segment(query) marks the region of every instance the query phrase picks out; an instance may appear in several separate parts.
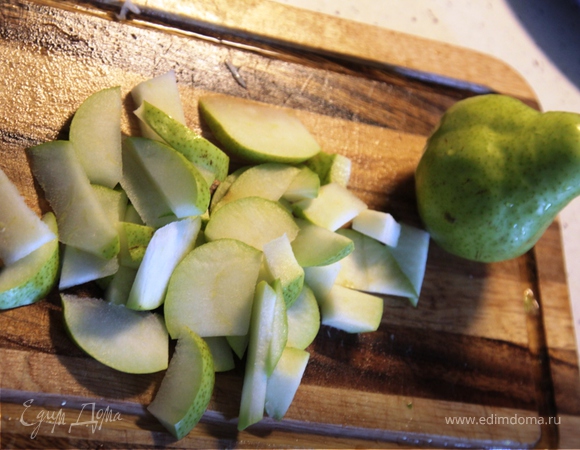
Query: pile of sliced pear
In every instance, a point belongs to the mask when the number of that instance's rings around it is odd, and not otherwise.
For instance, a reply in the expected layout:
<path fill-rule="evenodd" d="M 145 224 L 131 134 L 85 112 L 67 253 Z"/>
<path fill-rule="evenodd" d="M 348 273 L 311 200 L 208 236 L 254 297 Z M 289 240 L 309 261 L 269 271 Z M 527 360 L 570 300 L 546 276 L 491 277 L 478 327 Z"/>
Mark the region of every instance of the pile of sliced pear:
<path fill-rule="evenodd" d="M 13 308 L 41 300 L 55 285 L 60 290 L 65 324 L 73 342 L 99 362 L 120 371 L 139 374 L 167 371 L 149 410 L 178 440 L 186 436 L 202 417 L 211 400 L 216 372 L 228 371 L 245 362 L 238 426 L 241 431 L 268 416 L 278 421 L 285 416 L 302 380 L 310 356 L 309 349 L 323 324 L 350 333 L 376 332 L 382 321 L 385 295 L 399 296 L 417 305 L 425 271 L 430 236 L 424 231 L 396 221 L 391 214 L 370 209 L 348 187 L 352 162 L 347 157 L 322 150 L 313 136 L 293 112 L 258 102 L 221 95 L 204 95 L 199 100 L 200 112 L 217 145 L 187 127 L 173 71 L 135 86 L 131 91 L 141 129 L 141 136 L 123 136 L 121 130 L 122 99 L 120 86 L 93 93 L 77 110 L 71 123 L 69 139 L 44 143 L 28 149 L 32 172 L 52 210 L 41 219 L 32 211 L 4 173 L 0 172 L 0 256 L 4 265 L 0 277 L 0 308 Z M 68 289 L 93 281 L 102 289 L 102 298 L 85 298 Z M 175 352 L 169 352 L 170 340 L 176 341 Z M 243 164 L 230 167 L 230 158 Z"/>

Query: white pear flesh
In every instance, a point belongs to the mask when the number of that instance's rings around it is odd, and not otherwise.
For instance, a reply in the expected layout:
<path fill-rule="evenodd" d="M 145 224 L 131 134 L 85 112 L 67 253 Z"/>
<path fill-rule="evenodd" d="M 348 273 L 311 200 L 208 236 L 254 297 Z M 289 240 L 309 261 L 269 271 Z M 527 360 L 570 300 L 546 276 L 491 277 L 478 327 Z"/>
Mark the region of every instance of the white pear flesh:
<path fill-rule="evenodd" d="M 82 167 L 71 142 L 58 140 L 45 143 L 28 149 L 31 167 L 33 174 L 39 183 L 56 216 L 59 232 L 59 240 L 65 244 L 75 247 L 105 259 L 113 258 L 119 252 L 119 239 L 116 227 L 110 220 L 96 196 L 88 178 Z"/>
<path fill-rule="evenodd" d="M 341 270 L 341 261 L 336 262 L 328 265 L 307 267 L 304 268 L 305 274 L 305 284 L 309 286 L 313 292 L 317 300 L 324 298 L 328 294 L 335 283 Z"/>
<path fill-rule="evenodd" d="M 74 295 L 61 294 L 64 313 L 65 326 L 74 342 L 84 351 L 98 361 L 107 366 L 122 372 L 140 374 L 159 372 L 167 368 L 169 357 L 169 339 L 162 317 L 154 313 L 130 310 L 122 305 L 116 305 L 100 299 L 79 297 Z"/>
<path fill-rule="evenodd" d="M 212 337 L 207 337 L 203 338 L 210 350 L 213 359 L 215 372 L 223 372 L 231 370 L 235 368 L 235 363 L 232 349 L 225 336 L 216 336 Z"/>
<path fill-rule="evenodd" d="M 197 217 L 190 217 L 166 225 L 156 230 L 147 247 L 142 261 L 138 269 L 128 300 L 126 304 L 128 308 L 139 310 L 151 310 L 159 307 L 163 303 L 170 279 L 174 270 L 193 247 L 201 226 L 201 219 Z"/>
<path fill-rule="evenodd" d="M 0 269 L 0 309 L 8 309 L 32 304 L 42 299 L 49 293 L 56 282 L 59 269 L 59 244 L 56 236 L 58 232 L 54 214 L 49 212 L 43 216 L 42 220 L 54 236 L 52 240 L 47 242 L 37 249 L 15 262 Z"/>
<path fill-rule="evenodd" d="M 321 186 L 319 194 L 316 198 L 302 200 L 293 204 L 294 212 L 298 217 L 308 220 L 315 224 L 333 231 L 345 225 L 353 219 L 364 210 L 367 209 L 367 205 L 347 188 L 335 183 L 332 183 Z"/>
<path fill-rule="evenodd" d="M 288 332 L 287 342 L 286 346 L 304 350 L 315 340 L 320 328 L 320 315 L 319 306 L 315 296 L 310 286 L 304 285 L 303 289 L 296 301 L 287 310 Z"/>
<path fill-rule="evenodd" d="M 208 95 L 200 98 L 199 103 L 201 114 L 216 138 L 228 153 L 252 162 L 270 162 L 299 163 L 312 157 L 320 151 L 320 146 L 302 122 L 293 114 L 283 109 L 267 104 L 224 95 Z"/>
<path fill-rule="evenodd" d="M 78 156 L 82 166 L 91 183 L 113 188 L 118 184 L 122 176 L 121 135 L 121 123 L 122 105 L 121 90 L 119 86 L 99 90 L 85 100 L 76 111 L 71 122 L 69 138 Z"/>
<path fill-rule="evenodd" d="M 0 170 L 0 260 L 9 265 L 28 255 L 56 237 L 54 233 L 28 205 L 16 186 L 8 177 L 4 171 Z"/>
<path fill-rule="evenodd" d="M 119 263 L 117 258 L 105 259 L 69 245 L 65 245 L 63 251 L 62 260 L 62 264 L 59 281 L 59 290 L 63 290 L 92 281 L 107 277 L 116 273 L 119 267 Z"/>
<path fill-rule="evenodd" d="M 176 439 L 182 439 L 195 427 L 207 409 L 212 396 L 215 379 L 214 365 L 211 353 L 205 341 L 186 327 L 180 335 L 173 355 L 166 373 L 154 398 L 147 408 L 149 412 L 155 416 Z"/>
<path fill-rule="evenodd" d="M 267 381 L 267 385 L 265 405 L 265 411 L 267 415 L 277 420 L 281 420 L 285 415 L 289 408 L 298 390 L 308 363 L 310 356 L 309 352 L 296 348 L 286 347 L 274 371 Z"/>
<path fill-rule="evenodd" d="M 318 196 L 321 183 L 318 175 L 306 166 L 300 167 L 300 172 L 296 175 L 284 193 L 282 197 L 291 202 L 296 202 L 301 200 L 314 198 Z"/>
<path fill-rule="evenodd" d="M 131 91 L 132 98 L 137 108 L 139 107 L 146 101 L 163 111 L 181 124 L 185 124 L 186 122 L 175 72 L 171 70 L 158 76 L 143 81 L 135 86 Z M 142 136 L 153 139 L 162 139 L 144 122 L 139 122 Z"/>
<path fill-rule="evenodd" d="M 363 211 L 352 220 L 352 229 L 358 231 L 383 243 L 391 247 L 396 247 L 398 242 L 401 231 L 401 224 L 396 221 L 391 214 L 375 210 L 368 209 Z"/>
<path fill-rule="evenodd" d="M 343 287 L 344 286 L 335 285 L 323 300 L 320 305 L 321 313 L 321 323 L 344 331 L 350 333 L 359 333 L 372 332 L 377 330 L 381 322 L 383 314 L 384 302 L 382 298 L 374 295 Z"/>
<path fill-rule="evenodd" d="M 248 334 L 254 291 L 261 265 L 262 253 L 256 249 L 240 241 L 229 239 L 219 239 L 202 245 L 191 251 L 175 269 L 168 286 L 164 306 L 165 318 L 170 335 L 175 338 L 181 329 L 186 326 L 203 337 L 214 336 L 231 336 Z"/>
<path fill-rule="evenodd" d="M 266 366 L 269 355 L 273 330 L 272 324 L 274 320 L 277 295 L 275 290 L 265 281 L 261 281 L 256 288 L 252 311 L 249 339 L 238 421 L 238 430 L 243 430 L 263 419 L 264 413 L 268 376 Z"/>
<path fill-rule="evenodd" d="M 208 240 L 215 240 L 223 238 L 230 238 L 240 240 L 262 251 L 264 245 L 274 239 L 286 234 L 291 242 L 298 233 L 299 229 L 291 215 L 280 203 L 258 197 L 245 197 L 226 204 L 211 215 L 205 230 L 205 234 Z"/>

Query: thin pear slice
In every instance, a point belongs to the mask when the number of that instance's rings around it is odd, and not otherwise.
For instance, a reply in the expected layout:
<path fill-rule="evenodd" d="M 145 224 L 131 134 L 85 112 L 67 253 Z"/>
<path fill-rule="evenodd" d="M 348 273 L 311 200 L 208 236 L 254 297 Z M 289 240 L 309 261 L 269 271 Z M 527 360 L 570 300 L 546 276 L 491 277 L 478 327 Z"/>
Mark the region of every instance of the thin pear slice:
<path fill-rule="evenodd" d="M 279 281 L 283 292 L 283 296 L 287 307 L 290 307 L 302 290 L 304 282 L 304 270 L 295 258 L 292 247 L 287 235 L 283 235 L 263 245 L 263 249 L 265 265 L 271 281 L 275 280 Z"/>
<path fill-rule="evenodd" d="M 105 259 L 77 248 L 69 245 L 65 245 L 63 250 L 62 265 L 59 282 L 59 290 L 63 290 L 112 275 L 116 273 L 119 267 L 119 263 L 117 258 Z"/>
<path fill-rule="evenodd" d="M 301 218 L 306 219 L 315 224 L 333 231 L 335 231 L 346 224 L 354 218 L 362 211 L 367 209 L 367 205 L 346 188 L 336 183 L 331 183 L 322 186 L 319 191 L 319 195 L 313 199 L 302 200 L 293 204 L 294 213 Z"/>
<path fill-rule="evenodd" d="M 304 269 L 305 273 L 305 284 L 311 288 L 317 300 L 324 298 L 328 294 L 335 283 L 341 270 L 341 261 L 334 262 L 336 263 L 323 266 L 317 266 L 307 267 Z"/>
<path fill-rule="evenodd" d="M 79 107 L 75 113 L 71 122 L 69 138 L 78 156 L 82 166 L 91 183 L 113 188 L 118 184 L 122 176 L 121 135 L 121 119 L 122 107 L 121 90 L 119 86 L 100 90 L 88 97 Z"/>
<path fill-rule="evenodd" d="M 287 164 L 277 163 L 264 163 L 252 167 L 245 171 L 232 183 L 227 192 L 213 210 L 214 212 L 226 203 L 245 197 L 250 197 L 255 196 L 265 198 L 274 201 L 278 201 L 287 190 L 293 180 L 301 170 L 296 167 Z"/>
<path fill-rule="evenodd" d="M 284 351 L 274 371 L 267 382 L 265 409 L 267 415 L 277 420 L 281 420 L 285 415 L 291 404 L 299 387 L 309 359 L 311 355 L 304 350 L 288 347 Z"/>
<path fill-rule="evenodd" d="M 163 143 L 148 139 L 132 137 L 125 140 L 123 151 L 131 154 L 132 158 L 136 158 L 159 190 L 174 214 L 178 218 L 201 215 L 208 209 L 210 198 L 209 186 L 199 171 L 180 153 Z"/>
<path fill-rule="evenodd" d="M 282 284 L 278 278 L 272 285 L 277 295 L 273 319 L 271 324 L 272 328 L 270 347 L 266 360 L 265 367 L 268 376 L 270 376 L 274 370 L 287 344 L 288 334 L 288 323 L 286 302 L 284 296 Z"/>
<path fill-rule="evenodd" d="M 311 199 L 317 197 L 318 195 L 321 183 L 318 175 L 306 166 L 300 167 L 300 171 L 294 178 L 283 195 L 282 198 L 291 202 L 295 202 L 306 199 Z"/>
<path fill-rule="evenodd" d="M 147 248 L 153 236 L 155 229 L 146 225 L 127 222 L 119 222 L 119 235 L 120 241 L 119 264 L 123 266 L 138 269 L 144 257 Z"/>
<path fill-rule="evenodd" d="M 206 342 L 191 330 L 184 328 L 179 337 L 174 354 L 171 359 L 168 369 L 154 398 L 148 407 L 148 411 L 156 417 L 170 433 L 178 439 L 182 439 L 192 430 L 202 417 L 210 402 L 215 381 L 215 374 L 212 356 L 209 348 Z"/>
<path fill-rule="evenodd" d="M 59 246 L 57 238 L 57 224 L 53 213 L 48 213 L 43 216 L 42 220 L 47 226 L 54 238 L 26 256 L 0 269 L 0 309 L 9 309 L 34 303 L 45 297 L 50 291 L 56 282 L 59 268 Z"/>
<path fill-rule="evenodd" d="M 266 367 L 269 356 L 273 330 L 272 325 L 275 315 L 277 296 L 276 292 L 266 281 L 260 281 L 256 287 L 255 295 L 252 308 L 247 355 L 238 422 L 238 430 L 242 430 L 258 422 L 263 418 L 265 405 L 268 376 L 268 372 Z"/>
<path fill-rule="evenodd" d="M 392 215 L 381 211 L 367 209 L 358 214 L 353 220 L 351 228 L 373 238 L 391 247 L 396 247 L 401 231 L 401 225 L 394 219 Z"/>
<path fill-rule="evenodd" d="M 376 331 L 381 323 L 383 314 L 384 302 L 382 298 L 377 296 L 344 287 L 339 285 L 334 285 L 327 296 L 320 302 L 321 316 L 321 323 L 350 333 L 362 333 Z"/>
<path fill-rule="evenodd" d="M 177 219 L 170 206 L 166 196 L 162 193 L 137 156 L 135 152 L 126 148 L 128 144 L 126 139 L 122 150 L 123 163 L 123 177 L 121 180 L 121 184 L 138 216 L 146 225 L 156 228 L 161 227 Z"/>
<path fill-rule="evenodd" d="M 216 336 L 214 337 L 207 337 L 203 338 L 210 350 L 213 359 L 215 372 L 223 372 L 231 370 L 235 368 L 235 362 L 233 356 L 232 349 L 229 344 L 227 338 L 224 336 Z"/>
<path fill-rule="evenodd" d="M 296 301 L 287 310 L 288 329 L 287 346 L 304 350 L 313 342 L 319 331 L 320 327 L 320 316 L 319 305 L 313 292 L 308 285 L 304 285 L 303 289 Z"/>
<path fill-rule="evenodd" d="M 110 221 L 115 225 L 125 217 L 128 205 L 128 199 L 126 193 L 121 189 L 113 189 L 98 185 L 92 184 L 91 186 L 95 194 L 97 199 L 102 206 Z"/>
<path fill-rule="evenodd" d="M 2 170 L 0 170 L 0 260 L 8 265 L 12 264 L 41 247 L 48 242 L 52 241 L 56 236 L 46 223 L 41 220 L 29 207 L 17 188 L 10 180 Z"/>
<path fill-rule="evenodd" d="M 179 332 L 185 325 L 203 337 L 244 335 L 248 333 L 254 291 L 260 268 L 262 256 L 261 252 L 243 242 L 231 239 L 221 239 L 200 246 L 191 251 L 176 268 L 169 282 L 164 307 L 165 318 L 170 335 L 174 338 Z"/>
<path fill-rule="evenodd" d="M 32 172 L 42 188 L 56 216 L 59 232 L 59 239 L 63 243 L 88 252 L 105 259 L 109 259 L 117 255 L 119 248 L 119 239 L 116 226 L 112 224 L 95 194 L 71 143 L 67 141 L 51 141 L 28 149 Z"/>
<path fill-rule="evenodd" d="M 137 273 L 137 269 L 135 269 L 121 265 L 113 276 L 109 280 L 109 281 L 105 287 L 104 300 L 113 304 L 124 305 L 126 304 Z"/>
<path fill-rule="evenodd" d="M 135 86 L 131 91 L 132 98 L 137 108 L 139 107 L 146 101 L 160 109 L 180 123 L 185 124 L 185 117 L 175 74 L 173 70 L 170 71 L 144 81 Z M 162 139 L 143 121 L 139 122 L 142 136 L 153 139 Z"/>
<path fill-rule="evenodd" d="M 170 279 L 175 268 L 191 250 L 194 245 L 201 226 L 201 219 L 197 217 L 192 217 L 176 221 L 156 230 L 146 250 L 142 261 L 140 265 L 126 305 L 129 308 L 139 310 L 151 310 L 159 307 L 163 303 Z"/>
<path fill-rule="evenodd" d="M 405 297 L 415 306 L 418 302 L 426 265 L 429 241 L 429 235 L 424 231 L 403 223 L 397 247 L 392 248 L 383 244 L 376 240 L 354 230 L 342 229 L 337 231 L 354 241 L 355 250 L 341 261 L 342 267 L 336 281 L 339 285 L 368 292 Z"/>
<path fill-rule="evenodd" d="M 211 215 L 205 230 L 205 234 L 208 240 L 215 240 L 223 238 L 230 238 L 240 240 L 262 251 L 264 244 L 286 233 L 291 242 L 296 236 L 299 229 L 290 213 L 282 207 L 279 203 L 259 197 L 245 197 L 226 204 Z"/>
<path fill-rule="evenodd" d="M 222 181 L 227 177 L 229 166 L 229 157 L 218 147 L 160 109 L 145 100 L 134 113 L 162 138 L 165 142 L 185 156 L 202 174 L 209 186 L 216 180 Z"/>
<path fill-rule="evenodd" d="M 121 305 L 116 305 L 99 299 L 78 297 L 73 295 L 61 294 L 64 313 L 65 326 L 74 342 L 83 350 L 99 362 L 121 372 L 140 374 L 158 372 L 167 369 L 169 356 L 169 344 L 168 335 L 162 318 L 158 314 L 130 310 Z"/>
<path fill-rule="evenodd" d="M 291 244 L 293 252 L 299 264 L 303 267 L 322 266 L 334 263 L 345 257 L 353 251 L 354 247 L 354 243 L 347 237 L 329 230 L 328 229 L 314 224 L 306 220 L 295 218 L 296 222 L 301 229 L 298 234 Z"/>
<path fill-rule="evenodd" d="M 244 160 L 255 162 L 274 162 L 299 163 L 312 157 L 320 151 L 320 147 L 312 135 L 297 117 L 283 109 L 266 104 L 229 96 L 219 95 L 208 95 L 200 98 L 199 103 L 201 114 L 215 136 L 227 152 Z"/>

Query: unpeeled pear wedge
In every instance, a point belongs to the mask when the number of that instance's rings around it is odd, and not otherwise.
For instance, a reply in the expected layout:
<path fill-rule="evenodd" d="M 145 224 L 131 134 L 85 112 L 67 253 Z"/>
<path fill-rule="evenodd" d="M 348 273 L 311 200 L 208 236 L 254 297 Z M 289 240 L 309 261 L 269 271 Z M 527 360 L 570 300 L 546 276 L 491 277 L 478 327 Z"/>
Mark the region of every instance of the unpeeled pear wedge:
<path fill-rule="evenodd" d="M 6 264 L 11 264 L 31 253 L 56 237 L 54 233 L 44 221 L 31 210 L 17 188 L 1 169 L 0 172 L 0 259 Z"/>
<path fill-rule="evenodd" d="M 200 113 L 217 139 L 227 152 L 243 160 L 255 162 L 276 162 L 299 163 L 312 157 L 320 151 L 320 146 L 305 126 L 297 117 L 283 109 L 266 104 L 224 95 L 209 95 L 201 97 L 199 101 Z"/>
<path fill-rule="evenodd" d="M 122 177 L 121 132 L 121 123 L 122 105 L 121 90 L 119 86 L 99 90 L 85 100 L 76 111 L 71 122 L 69 138 L 78 156 L 82 166 L 89 179 L 92 183 L 112 188 L 116 186 Z"/>
<path fill-rule="evenodd" d="M 0 269 L 0 309 L 9 309 L 34 303 L 45 297 L 50 291 L 56 282 L 59 268 L 59 245 L 56 235 L 58 234 L 56 220 L 53 213 L 48 213 L 43 216 L 42 220 L 55 237 L 37 249 L 15 262 Z"/>
<path fill-rule="evenodd" d="M 95 298 L 85 298 L 73 295 L 61 294 L 64 313 L 65 326 L 74 342 L 84 351 L 98 361 L 118 371 L 137 374 L 152 373 L 167 369 L 169 357 L 169 344 L 168 335 L 162 317 L 155 313 L 136 311 Z"/>
<path fill-rule="evenodd" d="M 147 409 L 152 414 L 178 439 L 185 437 L 199 421 L 209 405 L 213 391 L 215 380 L 214 364 L 210 350 L 206 342 L 190 329 L 184 328 L 179 334 L 175 351 L 170 361 L 168 369 L 154 398 Z"/>
<path fill-rule="evenodd" d="M 222 181 L 227 177 L 229 166 L 229 157 L 224 152 L 202 136 L 196 133 L 191 129 L 168 114 L 145 100 L 140 107 L 134 113 L 162 138 L 165 142 L 185 156 L 202 174 L 210 186 L 215 179 Z"/>

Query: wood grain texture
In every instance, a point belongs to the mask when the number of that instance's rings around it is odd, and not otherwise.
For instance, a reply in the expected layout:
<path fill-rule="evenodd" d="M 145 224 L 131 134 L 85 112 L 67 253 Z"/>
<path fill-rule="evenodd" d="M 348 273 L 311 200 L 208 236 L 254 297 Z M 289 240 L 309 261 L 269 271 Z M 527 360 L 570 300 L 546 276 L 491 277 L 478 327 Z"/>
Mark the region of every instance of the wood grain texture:
<path fill-rule="evenodd" d="M 183 441 L 175 442 L 144 409 L 153 396 L 163 374 L 135 376 L 115 372 L 89 358 L 70 342 L 64 331 L 58 292 L 34 306 L 0 312 L 0 348 L 2 387 L 2 448 L 101 447 L 298 447 L 323 448 L 434 446 L 446 445 L 524 447 L 557 442 L 570 446 L 579 441 L 573 430 L 579 416 L 580 383 L 557 221 L 534 249 L 531 268 L 522 259 L 495 264 L 470 263 L 448 255 L 435 245 L 430 246 L 427 275 L 417 309 L 394 297 L 385 298 L 385 314 L 379 332 L 356 337 L 325 327 L 309 349 L 312 357 L 297 397 L 284 421 L 267 420 L 242 434 L 235 430 L 241 383 L 241 368 L 218 376 L 212 403 L 201 424 Z M 491 89 L 521 97 L 535 105 L 533 94 L 519 76 L 501 62 L 467 51 L 261 1 L 223 2 L 164 2 L 171 13 L 160 13 L 155 0 L 143 1 L 142 22 L 117 22 L 110 2 L 91 1 L 11 0 L 0 5 L 0 75 L 7 86 L 0 91 L 0 166 L 19 187 L 30 205 L 39 213 L 49 210 L 32 178 L 24 152 L 28 146 L 67 135 L 71 116 L 83 100 L 97 89 L 119 84 L 125 103 L 123 133 L 138 133 L 128 92 L 136 83 L 171 69 L 176 71 L 188 125 L 212 140 L 197 111 L 197 98 L 213 91 L 262 101 L 291 110 L 305 123 L 325 150 L 350 156 L 354 164 L 350 188 L 373 208 L 391 212 L 399 220 L 420 226 L 415 206 L 413 173 L 426 139 L 442 113 L 457 100 Z M 100 430 L 70 425 L 88 401 L 120 412 L 124 420 L 105 422 Z M 33 414 L 64 409 L 70 426 L 42 426 L 38 438 L 31 440 L 32 427 L 19 421 L 24 411 Z M 528 287 L 537 287 L 544 339 L 537 340 L 522 298 Z M 557 430 L 539 426 L 533 419 L 551 413 L 564 415 Z M 224 64 L 228 60 L 238 67 L 248 89 L 238 85 Z M 491 423 L 448 425 L 445 419 L 449 417 L 467 417 Z M 530 418 L 524 425 L 497 422 L 497 418 Z M 86 295 L 100 295 L 92 285 L 82 288 Z M 438 75 L 423 79 L 418 72 Z M 449 83 L 447 78 L 456 78 L 462 83 Z M 23 402 L 34 400 L 29 410 Z"/>

